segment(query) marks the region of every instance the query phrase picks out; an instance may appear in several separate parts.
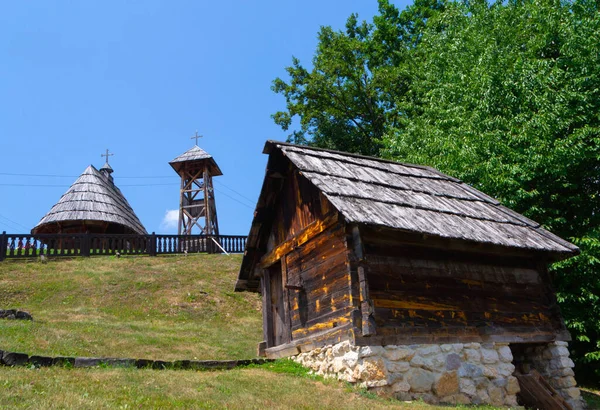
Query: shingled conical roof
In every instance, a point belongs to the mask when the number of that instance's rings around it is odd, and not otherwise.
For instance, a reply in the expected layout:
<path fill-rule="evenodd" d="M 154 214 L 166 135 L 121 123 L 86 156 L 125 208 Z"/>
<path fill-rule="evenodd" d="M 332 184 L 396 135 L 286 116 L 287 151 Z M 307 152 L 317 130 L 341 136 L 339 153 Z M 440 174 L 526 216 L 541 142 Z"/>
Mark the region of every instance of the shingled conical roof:
<path fill-rule="evenodd" d="M 147 234 L 146 230 L 121 192 L 114 184 L 108 172 L 100 172 L 90 164 L 69 189 L 32 230 L 32 233 L 83 232 L 87 230 L 98 232 L 132 234 Z"/>
<path fill-rule="evenodd" d="M 218 176 L 223 175 L 222 172 L 216 163 L 213 157 L 197 145 L 188 150 L 171 161 L 169 163 L 178 174 L 184 166 L 191 167 L 197 166 L 202 168 L 204 163 L 206 163 L 212 176 Z"/>

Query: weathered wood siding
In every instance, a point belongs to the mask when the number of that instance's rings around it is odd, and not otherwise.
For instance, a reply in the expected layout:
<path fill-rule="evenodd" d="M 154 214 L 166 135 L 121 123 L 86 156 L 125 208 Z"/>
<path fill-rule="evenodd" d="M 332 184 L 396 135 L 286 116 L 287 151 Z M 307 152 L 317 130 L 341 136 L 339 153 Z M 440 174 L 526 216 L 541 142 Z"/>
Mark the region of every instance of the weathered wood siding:
<path fill-rule="evenodd" d="M 291 238 L 312 223 L 318 220 L 324 220 L 328 214 L 335 212 L 328 200 L 304 177 L 297 170 L 292 168 L 290 163 L 290 169 L 288 174 L 286 183 L 283 187 L 273 218 L 272 234 L 269 243 L 269 249 Z"/>
<path fill-rule="evenodd" d="M 475 340 L 499 336 L 510 339 L 515 334 L 515 341 L 524 340 L 545 334 L 559 333 L 564 330 L 554 295 L 550 287 L 545 271 L 532 260 L 498 256 L 489 256 L 422 248 L 411 246 L 374 244 L 377 238 L 367 235 L 363 239 L 365 244 L 369 293 L 374 309 L 373 315 L 376 323 L 378 336 L 398 335 L 415 336 L 431 334 L 450 339 L 454 336 L 461 338 Z"/>
<path fill-rule="evenodd" d="M 350 312 L 352 308 L 352 302 L 350 294 L 350 278 L 345 241 L 345 231 L 342 225 L 336 225 L 290 253 L 286 256 L 287 274 L 288 284 L 292 286 L 288 291 L 292 338 L 294 340 L 312 335 L 321 331 L 332 329 L 348 324 L 350 320 Z"/>
<path fill-rule="evenodd" d="M 336 213 L 327 199 L 304 177 L 295 169 L 290 167 L 286 183 L 283 188 L 274 210 L 274 219 L 267 248 L 267 254 L 282 244 L 299 236 L 312 235 L 299 246 L 290 249 L 282 256 L 284 273 L 283 296 L 287 302 L 289 323 L 292 341 L 310 336 L 322 331 L 342 326 L 350 322 L 350 277 L 347 256 L 345 228 L 342 221 L 334 218 Z M 321 231 L 311 228 L 329 224 L 332 219 L 337 222 Z"/>

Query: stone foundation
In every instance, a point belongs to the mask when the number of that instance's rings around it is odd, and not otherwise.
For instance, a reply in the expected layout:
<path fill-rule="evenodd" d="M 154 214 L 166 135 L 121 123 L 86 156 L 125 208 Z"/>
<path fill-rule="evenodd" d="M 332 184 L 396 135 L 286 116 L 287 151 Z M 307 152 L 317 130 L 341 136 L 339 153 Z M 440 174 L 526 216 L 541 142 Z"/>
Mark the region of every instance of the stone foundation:
<path fill-rule="evenodd" d="M 523 367 L 524 372 L 532 368 L 538 371 L 549 383 L 553 388 L 559 392 L 574 409 L 579 409 L 584 408 L 584 403 L 579 390 L 576 386 L 573 369 L 574 365 L 573 361 L 569 357 L 568 344 L 565 342 L 555 342 L 547 344 L 523 346 L 521 349 L 517 344 L 513 347 L 514 355 L 514 361 L 517 366 Z"/>
<path fill-rule="evenodd" d="M 517 406 L 516 394 L 520 391 L 518 380 L 513 376 L 515 364 L 525 371 L 533 367 L 561 394 L 574 409 L 581 409 L 585 406 L 575 382 L 573 368 L 566 342 L 558 342 L 536 345 L 509 345 L 504 343 L 432 344 L 397 346 L 353 346 L 348 341 L 295 355 L 294 360 L 320 375 L 337 378 L 401 400 L 411 400 L 420 398 L 430 403 L 469 404 L 490 404 L 498 406 Z"/>
<path fill-rule="evenodd" d="M 496 343 L 482 344 L 478 343 L 458 344 L 432 344 L 397 346 L 371 346 L 363 347 L 353 346 L 347 341 L 332 346 L 328 346 L 297 355 L 294 360 L 312 369 L 315 373 L 328 377 L 333 377 L 363 386 L 382 394 L 391 395 L 403 400 L 411 400 L 421 398 L 429 403 L 476 404 L 488 403 L 498 406 L 517 406 L 516 393 L 520 391 L 517 379 L 512 375 L 515 369 L 511 350 L 507 344 Z"/>

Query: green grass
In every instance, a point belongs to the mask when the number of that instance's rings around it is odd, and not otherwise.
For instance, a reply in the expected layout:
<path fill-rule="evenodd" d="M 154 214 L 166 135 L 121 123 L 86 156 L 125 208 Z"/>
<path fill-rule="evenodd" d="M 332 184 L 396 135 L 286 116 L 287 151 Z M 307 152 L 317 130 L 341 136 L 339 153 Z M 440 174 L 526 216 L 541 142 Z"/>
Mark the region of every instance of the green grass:
<path fill-rule="evenodd" d="M 33 315 L 34 321 L 0 321 L 0 349 L 42 355 L 125 357 L 171 360 L 178 359 L 225 359 L 250 358 L 256 356 L 256 345 L 262 338 L 262 326 L 259 295 L 251 293 L 234 293 L 233 288 L 241 260 L 240 255 L 191 255 L 162 257 L 96 257 L 54 261 L 44 264 L 38 262 L 8 261 L 0 263 L 0 308 L 25 310 Z"/>
<path fill-rule="evenodd" d="M 33 315 L 33 322 L 0 320 L 0 349 L 36 355 L 141 358 L 161 360 L 193 359 L 202 360 L 223 360 L 255 357 L 257 344 L 262 338 L 261 304 L 259 295 L 252 293 L 234 293 L 233 288 L 241 260 L 239 255 L 184 255 L 156 257 L 100 257 L 51 260 L 46 265 L 36 261 L 10 260 L 0 263 L 0 309 L 25 310 Z M 290 360 L 280 360 L 275 362 L 224 371 L 161 370 L 98 367 L 85 369 L 58 367 L 36 369 L 0 367 L 0 409 L 27 408 L 127 409 L 134 408 L 340 408 L 374 409 L 395 407 L 404 408 L 443 409 L 420 402 L 407 403 L 381 398 L 371 393 L 331 379 L 323 379 Z M 594 397 L 591 391 L 586 397 Z"/>

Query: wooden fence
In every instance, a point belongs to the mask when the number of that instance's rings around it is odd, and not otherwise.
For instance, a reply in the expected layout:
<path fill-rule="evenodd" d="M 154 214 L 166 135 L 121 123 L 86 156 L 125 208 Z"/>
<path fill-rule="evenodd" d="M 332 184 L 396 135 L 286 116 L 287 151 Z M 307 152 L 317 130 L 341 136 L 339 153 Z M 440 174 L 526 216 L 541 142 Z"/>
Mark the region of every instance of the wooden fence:
<path fill-rule="evenodd" d="M 208 236 L 204 235 L 162 235 L 153 233 L 146 235 L 117 235 L 84 233 L 86 234 L 8 234 L 4 231 L 0 237 L 0 261 L 9 258 L 30 258 L 42 255 L 50 257 L 68 257 L 79 256 L 112 255 L 118 253 L 122 255 L 145 255 L 154 256 L 163 254 L 204 253 L 243 253 L 247 236 L 229 235 Z"/>

